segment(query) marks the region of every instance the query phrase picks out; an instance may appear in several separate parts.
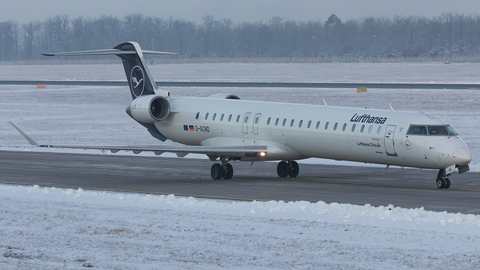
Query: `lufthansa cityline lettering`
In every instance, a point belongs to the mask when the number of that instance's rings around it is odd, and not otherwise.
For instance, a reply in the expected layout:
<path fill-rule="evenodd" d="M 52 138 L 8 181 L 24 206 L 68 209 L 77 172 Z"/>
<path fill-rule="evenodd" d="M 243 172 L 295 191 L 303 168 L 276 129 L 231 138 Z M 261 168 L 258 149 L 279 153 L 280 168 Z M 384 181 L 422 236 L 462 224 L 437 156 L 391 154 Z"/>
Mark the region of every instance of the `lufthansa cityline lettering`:
<path fill-rule="evenodd" d="M 371 114 L 366 115 L 368 114 L 359 115 L 355 114 L 351 119 L 350 122 L 358 122 L 367 123 L 380 124 L 384 124 L 387 119 L 387 117 L 376 117 L 369 115 Z"/>

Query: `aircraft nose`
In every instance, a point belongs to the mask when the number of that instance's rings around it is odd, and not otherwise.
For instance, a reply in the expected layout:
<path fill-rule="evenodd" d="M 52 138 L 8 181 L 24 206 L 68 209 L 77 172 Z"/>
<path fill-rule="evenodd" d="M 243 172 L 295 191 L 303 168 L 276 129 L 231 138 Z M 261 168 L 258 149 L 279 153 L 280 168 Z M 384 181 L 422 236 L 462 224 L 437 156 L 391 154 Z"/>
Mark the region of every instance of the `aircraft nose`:
<path fill-rule="evenodd" d="M 456 165 L 462 165 L 466 164 L 470 162 L 472 158 L 471 154 L 468 148 L 464 147 L 460 147 L 454 152 L 453 159 Z"/>

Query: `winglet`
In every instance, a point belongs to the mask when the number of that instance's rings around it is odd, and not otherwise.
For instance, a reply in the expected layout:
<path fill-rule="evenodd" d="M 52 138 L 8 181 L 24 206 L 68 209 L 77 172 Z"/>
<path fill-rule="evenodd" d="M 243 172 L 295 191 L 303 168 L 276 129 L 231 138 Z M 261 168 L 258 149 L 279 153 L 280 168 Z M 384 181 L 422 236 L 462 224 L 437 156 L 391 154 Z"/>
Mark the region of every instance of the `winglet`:
<path fill-rule="evenodd" d="M 35 146 L 40 147 L 40 145 L 39 145 L 31 138 L 26 134 L 19 128 L 14 124 L 12 122 L 8 121 L 14 128 L 28 140 L 30 144 Z"/>

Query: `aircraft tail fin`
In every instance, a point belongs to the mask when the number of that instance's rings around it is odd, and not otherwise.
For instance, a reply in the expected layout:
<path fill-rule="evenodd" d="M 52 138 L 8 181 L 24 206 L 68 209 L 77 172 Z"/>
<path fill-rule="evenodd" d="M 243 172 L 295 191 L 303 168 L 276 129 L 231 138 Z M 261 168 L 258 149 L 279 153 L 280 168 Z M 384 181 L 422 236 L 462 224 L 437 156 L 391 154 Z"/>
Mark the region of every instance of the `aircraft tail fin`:
<path fill-rule="evenodd" d="M 115 55 L 121 58 L 123 63 L 132 98 L 135 99 L 140 96 L 145 95 L 152 95 L 154 94 L 166 97 L 170 96 L 170 92 L 159 89 L 159 88 L 154 81 L 142 55 L 145 54 L 170 55 L 177 55 L 176 53 L 142 50 L 140 46 L 137 42 L 126 42 L 118 45 L 112 49 L 81 51 L 70 52 L 48 53 L 44 53 L 41 55 L 50 56 L 73 56 L 96 55 Z"/>

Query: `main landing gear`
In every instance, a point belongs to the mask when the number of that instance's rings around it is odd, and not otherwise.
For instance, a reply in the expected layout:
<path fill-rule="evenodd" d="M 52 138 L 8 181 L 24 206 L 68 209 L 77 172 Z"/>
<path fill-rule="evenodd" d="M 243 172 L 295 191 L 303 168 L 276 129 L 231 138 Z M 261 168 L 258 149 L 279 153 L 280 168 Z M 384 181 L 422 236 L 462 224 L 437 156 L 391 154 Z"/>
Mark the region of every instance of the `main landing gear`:
<path fill-rule="evenodd" d="M 436 184 L 439 189 L 447 189 L 449 188 L 451 183 L 448 177 L 449 175 L 446 174 L 446 170 L 444 169 L 440 169 L 438 175 L 437 174 Z"/>
<path fill-rule="evenodd" d="M 211 175 L 214 180 L 225 179 L 231 179 L 233 176 L 233 166 L 229 163 L 227 163 L 227 159 L 223 158 L 221 159 L 222 163 L 223 164 L 216 163 L 212 165 L 211 170 Z"/>
<path fill-rule="evenodd" d="M 227 158 L 223 158 L 219 159 L 223 162 L 221 164 L 217 163 L 213 164 L 211 168 L 211 176 L 214 180 L 227 179 L 231 179 L 233 176 L 233 166 L 229 163 Z M 280 161 L 277 166 L 277 173 L 279 177 L 297 177 L 299 173 L 299 164 L 295 161 Z"/>
<path fill-rule="evenodd" d="M 299 173 L 299 166 L 297 162 L 295 161 L 282 161 L 278 163 L 277 168 L 277 173 L 279 177 L 288 177 L 286 176 L 293 177 L 297 177 Z"/>

